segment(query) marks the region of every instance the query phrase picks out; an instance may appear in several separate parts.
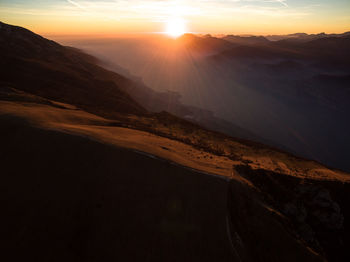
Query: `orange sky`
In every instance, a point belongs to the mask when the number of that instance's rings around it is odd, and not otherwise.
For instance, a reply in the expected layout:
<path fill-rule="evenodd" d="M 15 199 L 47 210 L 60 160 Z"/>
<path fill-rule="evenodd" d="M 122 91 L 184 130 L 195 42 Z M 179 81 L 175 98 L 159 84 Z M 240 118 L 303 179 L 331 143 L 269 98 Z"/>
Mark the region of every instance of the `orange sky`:
<path fill-rule="evenodd" d="M 186 32 L 219 34 L 281 34 L 298 32 L 317 33 L 321 32 L 332 33 L 338 33 L 350 31 L 350 0 L 336 0 L 332 1 L 320 0 L 226 0 L 161 0 L 104 0 L 100 1 L 92 0 L 35 0 L 31 1 L 21 0 L 1 0 L 0 5 L 0 16 L 2 21 L 8 23 L 26 27 L 38 33 L 47 35 L 58 34 L 78 35 L 91 34 L 113 35 L 118 34 L 164 32 L 172 21 L 184 21 Z"/>

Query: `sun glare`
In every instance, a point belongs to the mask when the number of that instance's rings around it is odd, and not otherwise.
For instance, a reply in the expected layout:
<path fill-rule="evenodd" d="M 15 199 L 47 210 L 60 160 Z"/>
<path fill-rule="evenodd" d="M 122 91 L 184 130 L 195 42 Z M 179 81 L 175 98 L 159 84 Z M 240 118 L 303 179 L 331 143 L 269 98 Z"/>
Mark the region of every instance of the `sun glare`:
<path fill-rule="evenodd" d="M 184 19 L 180 18 L 171 18 L 167 21 L 166 22 L 166 26 L 165 31 L 164 33 L 174 38 L 176 38 L 186 33 L 186 22 Z"/>

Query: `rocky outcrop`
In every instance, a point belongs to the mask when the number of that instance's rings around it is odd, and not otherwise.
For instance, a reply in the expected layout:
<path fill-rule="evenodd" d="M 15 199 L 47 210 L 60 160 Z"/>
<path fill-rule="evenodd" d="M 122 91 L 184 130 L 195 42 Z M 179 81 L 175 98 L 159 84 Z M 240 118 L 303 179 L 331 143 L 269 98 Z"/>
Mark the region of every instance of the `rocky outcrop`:
<path fill-rule="evenodd" d="M 295 188 L 295 199 L 285 204 L 282 212 L 294 221 L 297 226 L 297 230 L 306 241 L 315 245 L 319 245 L 316 235 L 315 230 L 316 229 L 324 231 L 341 231 L 344 227 L 344 217 L 341 211 L 339 204 L 332 199 L 329 190 L 317 185 L 308 184 L 306 185 L 300 185 Z"/>
<path fill-rule="evenodd" d="M 232 245 L 236 255 L 240 259 L 237 261 L 250 262 L 255 262 L 288 261 L 292 262 L 299 261 L 325 261 L 322 255 L 309 248 L 303 240 L 299 239 L 290 227 L 288 218 L 264 202 L 258 191 L 243 183 L 232 180 L 230 184 L 230 191 L 228 203 L 229 207 L 229 225 L 232 241 Z"/>
<path fill-rule="evenodd" d="M 317 254 L 317 259 L 323 258 L 329 261 L 350 261 L 346 249 L 350 242 L 347 226 L 349 214 L 349 210 L 344 201 L 350 197 L 350 185 L 335 181 L 323 181 L 308 179 L 302 179 L 264 170 L 254 170 L 247 166 L 238 166 L 235 170 L 243 177 L 253 184 L 249 188 L 252 193 L 245 193 L 244 197 L 237 193 L 237 182 L 231 181 L 230 207 L 231 221 L 235 221 L 239 215 L 241 221 L 245 221 L 246 225 L 235 225 L 238 231 L 247 226 L 253 237 L 246 240 L 254 250 L 253 254 L 266 253 L 267 248 L 274 248 L 277 255 L 286 246 L 291 249 L 294 245 L 294 251 L 283 252 L 279 255 L 288 254 L 282 261 L 314 261 L 308 256 Z M 251 260 L 244 261 L 274 261 L 269 257 L 264 257 L 260 255 Z M 284 236 L 289 234 L 289 239 L 287 242 Z M 256 250 L 259 246 L 263 247 L 260 252 Z M 251 215 L 246 211 L 254 209 Z M 253 245 L 257 240 L 260 245 Z M 237 205 L 242 205 L 238 209 Z M 297 254 L 301 255 L 294 258 Z"/>

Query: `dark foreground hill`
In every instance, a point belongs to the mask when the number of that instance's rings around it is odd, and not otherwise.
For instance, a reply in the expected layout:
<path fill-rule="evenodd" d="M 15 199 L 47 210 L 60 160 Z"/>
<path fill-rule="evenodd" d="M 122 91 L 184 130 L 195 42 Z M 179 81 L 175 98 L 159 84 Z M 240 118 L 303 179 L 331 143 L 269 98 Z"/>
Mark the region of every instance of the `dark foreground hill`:
<path fill-rule="evenodd" d="M 102 118 L 82 111 L 73 106 L 18 92 L 8 90 L 1 95 L 7 99 L 0 102 L 1 188 L 2 223 L 0 228 L 3 245 L 2 260 L 17 261 L 30 258 L 39 261 L 109 261 L 118 259 L 133 261 L 278 261 L 347 261 L 348 255 L 346 248 L 349 243 L 349 209 L 346 201 L 349 197 L 349 175 L 338 171 L 328 169 L 314 162 L 297 158 L 254 143 L 235 141 L 201 129 L 197 126 L 193 131 L 187 122 L 172 124 L 171 128 L 173 139 L 166 138 L 166 127 L 152 120 L 154 127 L 152 133 L 134 129 L 126 128 L 141 119 L 131 115 L 119 122 Z M 186 129 L 187 137 L 181 142 L 182 128 Z M 198 135 L 208 143 L 203 145 Z"/>
<path fill-rule="evenodd" d="M 38 261 L 228 261 L 348 261 L 350 210 L 346 202 L 349 197 L 349 174 L 327 168 L 316 162 L 300 158 L 254 142 L 234 138 L 209 130 L 165 112 L 156 114 L 147 112 L 117 86 L 103 82 L 102 74 L 97 75 L 101 85 L 80 85 L 81 68 L 78 60 L 73 63 L 62 63 L 62 68 L 69 71 L 70 78 L 56 78 L 63 84 L 69 79 L 65 88 L 50 83 L 26 86 L 35 83 L 32 74 L 39 76 L 39 68 L 16 67 L 18 81 L 13 77 L 1 82 L 0 91 L 0 142 L 1 180 L 0 197 L 2 212 L 0 229 L 3 251 L 0 255 L 3 261 L 33 260 Z M 58 73 L 53 59 L 44 66 L 56 68 L 52 72 Z M 20 51 L 17 58 L 33 61 Z M 63 60 L 64 54 L 57 53 L 57 61 Z M 19 39 L 27 39 L 17 31 Z M 42 75 L 43 81 L 48 81 L 47 75 Z M 77 67 L 66 66 L 78 63 Z M 94 81 L 96 75 L 87 80 Z"/>

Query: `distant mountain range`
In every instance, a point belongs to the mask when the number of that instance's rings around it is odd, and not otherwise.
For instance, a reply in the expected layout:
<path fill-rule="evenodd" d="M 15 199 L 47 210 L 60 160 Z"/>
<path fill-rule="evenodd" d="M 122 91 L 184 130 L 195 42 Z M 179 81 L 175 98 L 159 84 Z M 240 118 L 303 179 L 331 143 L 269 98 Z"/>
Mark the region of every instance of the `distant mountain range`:
<path fill-rule="evenodd" d="M 248 36 L 220 36 L 186 34 L 175 40 L 156 35 L 130 39 L 74 39 L 66 44 L 80 48 L 100 58 L 99 64 L 121 74 L 129 73 L 128 77 L 141 84 L 134 90 L 140 90 L 139 95 L 134 91 L 133 98 L 151 111 L 164 109 L 181 117 L 189 119 L 196 119 L 197 123 L 231 135 L 261 142 L 319 161 L 333 167 L 350 170 L 347 152 L 350 147 L 349 133 L 350 126 L 347 120 L 349 109 L 350 41 L 349 33 L 339 34 L 329 34 L 309 35 L 301 34 L 306 41 L 294 41 L 294 38 L 271 41 L 266 37 Z M 146 86 L 156 92 L 152 94 L 140 86 Z M 148 97 L 147 102 L 142 97 Z M 211 118 L 209 122 L 207 116 Z"/>
<path fill-rule="evenodd" d="M 344 32 L 346 33 L 338 34 L 327 34 L 323 33 L 315 34 L 297 33 L 285 35 L 269 35 L 265 36 L 265 38 L 271 41 L 277 41 L 286 39 L 290 40 L 299 41 L 308 41 L 322 38 L 333 37 L 345 37 L 350 36 L 350 32 Z"/>
<path fill-rule="evenodd" d="M 199 56 L 191 69 L 187 69 L 186 82 L 195 82 L 200 75 L 200 84 L 190 88 L 198 93 L 205 108 L 228 121 L 237 124 L 245 129 L 250 130 L 269 141 L 273 141 L 272 145 L 283 145 L 292 151 L 307 157 L 313 158 L 332 166 L 350 170 L 350 166 L 346 153 L 350 147 L 350 141 L 347 135 L 350 130 L 350 125 L 346 118 L 350 111 L 348 100 L 350 96 L 350 32 L 342 34 L 321 34 L 315 35 L 297 34 L 270 41 L 268 37 L 255 37 L 226 36 L 221 38 L 206 36 L 185 36 L 191 40 L 188 51 Z M 182 87 L 182 83 L 176 86 L 188 103 L 195 102 L 194 92 Z M 196 71 L 196 75 L 191 74 Z"/>
<path fill-rule="evenodd" d="M 236 43 L 245 44 L 243 45 L 252 44 L 261 44 L 265 42 L 265 43 L 269 41 L 274 41 L 287 40 L 291 42 L 303 42 L 324 38 L 337 37 L 346 37 L 350 36 L 350 31 L 345 33 L 337 34 L 328 34 L 324 33 L 314 34 L 300 33 L 296 33 L 284 35 L 267 35 L 261 36 L 249 35 L 245 36 L 239 35 L 222 35 L 217 37 L 220 38 Z"/>
<path fill-rule="evenodd" d="M 223 56 L 229 55 L 230 51 L 235 56 L 244 57 L 267 58 L 280 58 L 301 59 L 317 58 L 321 59 L 325 57 L 347 61 L 349 60 L 349 47 L 350 31 L 342 34 L 320 34 L 310 35 L 302 33 L 280 36 L 241 36 L 229 35 L 218 38 L 209 35 L 205 36 L 199 36 L 187 34 L 177 40 L 183 42 L 185 46 L 198 53 L 208 51 L 212 54 L 218 54 L 223 53 Z"/>

